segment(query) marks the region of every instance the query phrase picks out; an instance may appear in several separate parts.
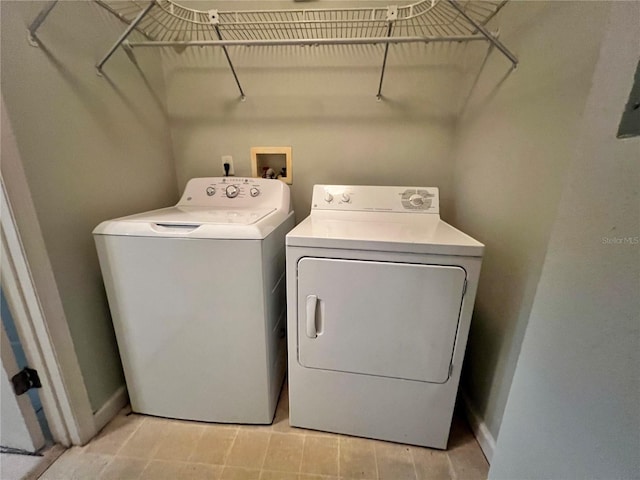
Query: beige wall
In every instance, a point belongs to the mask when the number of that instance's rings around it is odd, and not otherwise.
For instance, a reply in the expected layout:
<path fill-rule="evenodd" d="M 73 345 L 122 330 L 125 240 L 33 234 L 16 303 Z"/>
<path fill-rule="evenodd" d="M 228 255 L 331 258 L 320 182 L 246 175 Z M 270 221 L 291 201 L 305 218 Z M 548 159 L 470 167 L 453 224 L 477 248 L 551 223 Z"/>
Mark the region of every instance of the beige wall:
<path fill-rule="evenodd" d="M 520 66 L 508 75 L 509 63 L 494 50 L 481 72 L 456 133 L 454 190 L 455 206 L 454 224 L 486 244 L 485 255 L 466 360 L 465 389 L 473 405 L 495 439 L 498 433 L 524 331 L 528 320 L 567 168 L 578 139 L 579 126 L 594 70 L 610 4 L 606 2 L 514 2 L 505 7 L 500 20 L 501 39 L 519 56 Z M 468 84 L 472 85 L 478 71 L 478 59 L 469 58 Z"/>
<path fill-rule="evenodd" d="M 290 47 L 233 47 L 229 51 L 248 99 L 242 103 L 221 49 L 189 49 L 180 55 L 170 50 L 163 55 L 178 182 L 181 190 L 190 177 L 222 174 L 220 155 L 233 154 L 236 175 L 250 175 L 250 147 L 255 146 L 293 146 L 293 204 L 299 221 L 309 214 L 312 185 L 319 184 L 427 185 L 441 187 L 443 216 L 447 216 L 451 210 L 452 195 L 450 151 L 458 109 L 460 70 L 459 64 L 465 45 L 391 46 L 383 92 L 385 100 L 377 103 L 376 96 L 384 49 L 379 46 Z M 219 9 L 264 7 L 266 2 L 215 2 Z M 194 7 L 205 9 L 210 2 L 192 3 Z M 313 8 L 325 6 L 324 2 L 313 2 Z M 291 2 L 280 2 L 291 9 Z"/>
<path fill-rule="evenodd" d="M 100 220 L 167 205 L 176 201 L 177 191 L 166 120 L 162 104 L 164 95 L 158 51 L 140 52 L 137 56 L 141 69 L 137 69 L 120 50 L 105 67 L 108 77 L 96 76 L 94 65 L 123 30 L 122 24 L 91 2 L 59 2 L 39 31 L 42 49 L 28 45 L 26 28 L 46 2 L 20 2 L 4 1 L 0 3 L 1 25 L 1 69 L 2 93 L 17 141 L 34 204 L 92 407 L 96 411 L 124 383 L 91 232 Z"/>
<path fill-rule="evenodd" d="M 636 67 L 640 58 L 640 2 L 614 2 L 609 20 L 605 14 L 601 19 L 607 28 L 591 90 L 572 157 L 513 381 L 489 477 L 493 479 L 538 478 L 637 478 L 640 467 L 640 347 L 640 138 L 616 139 L 616 132 L 631 88 Z"/>

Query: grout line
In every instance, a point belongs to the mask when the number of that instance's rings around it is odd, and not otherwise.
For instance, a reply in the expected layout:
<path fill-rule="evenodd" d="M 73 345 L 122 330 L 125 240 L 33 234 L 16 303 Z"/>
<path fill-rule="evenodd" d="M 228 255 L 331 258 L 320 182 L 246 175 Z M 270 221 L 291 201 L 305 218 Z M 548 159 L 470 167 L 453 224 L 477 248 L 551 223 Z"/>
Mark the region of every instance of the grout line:
<path fill-rule="evenodd" d="M 264 465 L 265 465 L 268 452 L 272 437 L 272 432 L 268 431 L 269 437 L 267 443 L 267 447 L 261 464 L 260 471 L 261 471 L 264 469 Z M 260 472 L 260 475 L 261 477 L 261 473 Z"/>
<path fill-rule="evenodd" d="M 338 435 L 338 442 L 337 457 L 338 473 L 338 477 L 340 477 L 340 456 L 341 450 L 342 436 L 340 435 Z"/>
<path fill-rule="evenodd" d="M 103 468 L 98 475 L 97 478 L 99 480 L 103 477 L 104 472 L 116 459 L 115 454 L 114 456 L 110 456 L 111 458 L 111 459 Z"/>
<path fill-rule="evenodd" d="M 375 471 L 376 479 L 379 479 L 380 477 L 379 469 L 378 464 L 378 460 L 376 444 L 374 442 L 373 446 L 374 454 L 374 459 Z"/>
<path fill-rule="evenodd" d="M 450 457 L 449 452 L 444 452 L 446 453 L 446 457 L 448 461 L 449 471 L 451 480 L 455 480 L 457 479 L 457 475 L 453 466 L 453 463 Z"/>
<path fill-rule="evenodd" d="M 304 457 L 305 452 L 307 435 L 305 433 L 303 436 L 303 443 L 302 452 L 298 474 L 302 474 L 302 468 Z"/>
<path fill-rule="evenodd" d="M 230 445 L 225 453 L 223 460 L 223 471 L 227 464 L 228 458 L 232 450 L 239 433 L 240 429 L 239 426 L 236 430 L 234 437 Z"/>
<path fill-rule="evenodd" d="M 414 449 L 413 447 L 409 447 L 410 451 L 410 457 L 411 457 L 414 470 L 414 473 L 416 480 L 418 480 L 418 475 L 417 470 L 414 453 Z"/>
<path fill-rule="evenodd" d="M 144 466 L 140 472 L 138 476 L 135 480 L 138 480 L 143 477 L 142 476 L 144 472 L 150 464 L 151 463 L 151 459 L 146 459 L 146 462 Z"/>
<path fill-rule="evenodd" d="M 187 461 L 191 463 L 199 463 L 197 462 L 191 462 L 191 460 L 195 454 L 196 450 L 197 451 L 198 447 L 204 436 L 207 425 L 203 425 L 201 429 L 200 430 L 200 434 L 198 438 L 195 443 L 194 447 L 191 452 L 187 458 Z"/>
<path fill-rule="evenodd" d="M 124 447 L 129 441 L 138 431 L 142 426 L 145 423 L 146 419 L 143 415 L 142 420 L 138 423 L 137 427 L 133 430 L 121 444 L 114 454 L 114 457 L 119 456 L 120 453 Z M 113 420 L 112 419 L 109 423 L 113 422 Z"/>

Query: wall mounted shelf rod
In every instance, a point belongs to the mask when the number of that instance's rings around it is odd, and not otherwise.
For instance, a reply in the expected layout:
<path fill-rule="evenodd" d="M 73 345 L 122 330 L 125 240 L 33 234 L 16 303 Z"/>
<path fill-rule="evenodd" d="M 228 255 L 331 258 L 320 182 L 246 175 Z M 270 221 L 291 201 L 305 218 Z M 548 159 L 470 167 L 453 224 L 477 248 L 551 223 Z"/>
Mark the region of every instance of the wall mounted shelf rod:
<path fill-rule="evenodd" d="M 226 57 L 228 63 L 231 70 L 236 83 L 241 95 L 241 101 L 245 101 L 246 97 L 241 85 L 230 57 L 226 46 L 223 45 L 222 48 Z M 221 41 L 223 39 L 218 26 L 215 27 L 216 34 Z"/>
<path fill-rule="evenodd" d="M 469 16 L 458 4 L 456 0 L 447 0 L 450 5 L 459 12 L 461 16 L 465 18 L 468 22 L 485 36 L 487 40 L 502 52 L 513 64 L 513 68 L 517 68 L 518 61 L 517 57 L 507 49 L 505 45 L 501 42 L 482 25 Z"/>
<path fill-rule="evenodd" d="M 386 66 L 389 47 L 390 43 L 386 43 L 385 48 L 383 61 L 380 78 L 378 91 L 376 97 L 378 101 L 382 100 L 382 90 L 384 77 Z M 392 33 L 393 23 L 390 23 L 388 27 L 387 37 L 391 37 Z"/>
<path fill-rule="evenodd" d="M 129 25 L 123 33 L 116 42 L 102 59 L 96 66 L 99 75 L 102 75 L 102 67 L 109 59 L 120 45 L 126 40 L 129 35 L 137 26 L 156 3 L 156 0 L 152 0 L 137 16 Z"/>
<path fill-rule="evenodd" d="M 53 0 L 46 5 L 39 13 L 31 24 L 28 28 L 29 36 L 29 41 L 32 45 L 37 46 L 36 35 L 37 30 L 51 12 L 58 2 L 58 0 Z"/>

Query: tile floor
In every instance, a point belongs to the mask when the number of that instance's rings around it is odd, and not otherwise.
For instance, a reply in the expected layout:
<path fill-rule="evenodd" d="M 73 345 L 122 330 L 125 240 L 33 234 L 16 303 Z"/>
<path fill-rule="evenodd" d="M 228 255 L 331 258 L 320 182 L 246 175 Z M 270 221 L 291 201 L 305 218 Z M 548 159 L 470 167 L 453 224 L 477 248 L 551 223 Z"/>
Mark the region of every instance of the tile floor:
<path fill-rule="evenodd" d="M 285 383 L 273 425 L 255 426 L 209 424 L 163 419 L 122 412 L 87 446 L 70 448 L 41 476 L 42 480 L 98 479 L 103 480 L 176 480 L 180 479 L 261 480 L 409 479 L 414 480 L 441 479 L 478 480 L 487 478 L 488 465 L 475 439 L 462 419 L 455 416 L 448 451 L 442 451 L 294 428 L 288 424 L 288 395 Z"/>

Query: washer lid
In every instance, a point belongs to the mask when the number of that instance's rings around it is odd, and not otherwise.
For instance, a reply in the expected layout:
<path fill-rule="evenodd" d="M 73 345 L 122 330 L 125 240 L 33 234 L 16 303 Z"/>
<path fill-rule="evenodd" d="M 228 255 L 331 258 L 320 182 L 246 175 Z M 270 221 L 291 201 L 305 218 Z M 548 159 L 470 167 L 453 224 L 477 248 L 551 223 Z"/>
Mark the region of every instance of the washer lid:
<path fill-rule="evenodd" d="M 443 221 L 436 215 L 423 215 L 390 213 L 340 212 L 314 212 L 286 235 L 286 246 L 385 251 L 443 255 L 482 256 L 484 245 Z"/>
<path fill-rule="evenodd" d="M 249 225 L 255 223 L 277 209 L 275 208 L 237 208 L 233 209 L 222 207 L 182 206 L 176 206 L 122 218 L 121 221 L 132 222 L 150 222 L 158 224 L 175 225 L 226 225 L 230 224 L 243 225 Z"/>
<path fill-rule="evenodd" d="M 175 206 L 120 218 L 103 222 L 92 232 L 97 235 L 142 236 L 159 237 L 213 238 L 224 239 L 263 239 L 280 224 L 288 216 L 286 212 L 282 212 L 275 208 L 237 208 L 190 206 Z"/>

